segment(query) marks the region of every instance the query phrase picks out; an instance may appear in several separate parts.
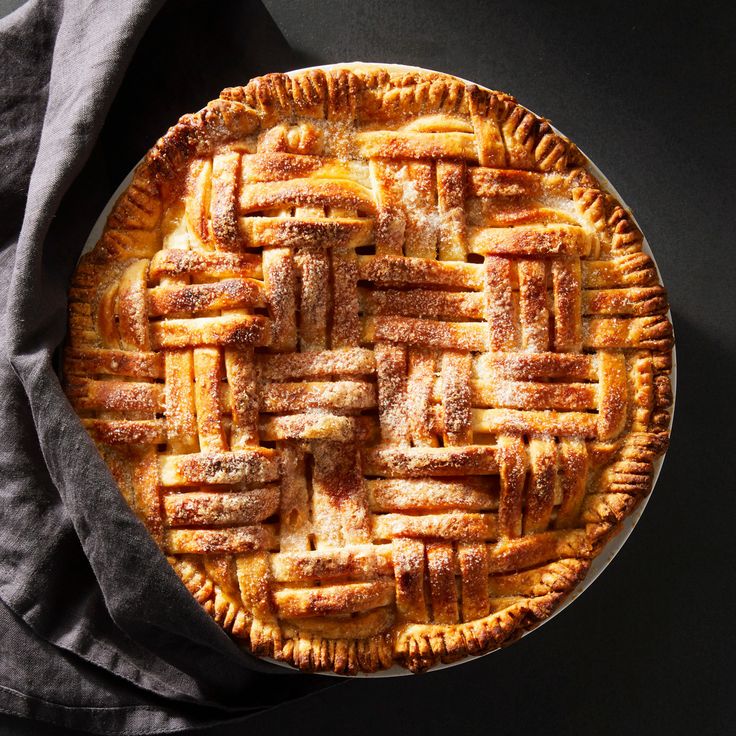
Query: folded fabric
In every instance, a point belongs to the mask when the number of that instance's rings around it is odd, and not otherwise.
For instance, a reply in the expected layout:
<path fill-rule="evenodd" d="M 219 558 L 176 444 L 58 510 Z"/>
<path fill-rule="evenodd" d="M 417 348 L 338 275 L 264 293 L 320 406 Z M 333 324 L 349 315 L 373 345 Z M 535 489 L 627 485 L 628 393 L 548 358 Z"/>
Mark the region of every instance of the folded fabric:
<path fill-rule="evenodd" d="M 296 675 L 248 655 L 215 625 L 182 585 L 142 525 L 130 512 L 101 458 L 66 400 L 54 367 L 54 357 L 65 337 L 68 280 L 106 193 L 89 189 L 90 174 L 83 171 L 135 48 L 162 4 L 161 0 L 139 0 L 116 4 L 102 0 L 30 1 L 0 22 L 0 106 L 3 118 L 0 140 L 2 217 L 0 225 L 0 517 L 0 711 L 104 733 L 158 733 L 238 718 L 333 683 L 330 679 Z"/>

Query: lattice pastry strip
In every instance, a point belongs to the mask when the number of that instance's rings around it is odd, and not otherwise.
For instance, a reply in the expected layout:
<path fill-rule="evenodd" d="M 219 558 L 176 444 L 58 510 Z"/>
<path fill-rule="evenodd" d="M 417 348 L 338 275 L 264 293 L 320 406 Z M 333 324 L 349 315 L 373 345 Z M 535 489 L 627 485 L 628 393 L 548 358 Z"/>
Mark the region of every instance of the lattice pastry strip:
<path fill-rule="evenodd" d="M 664 290 L 630 215 L 596 181 L 576 147 L 506 95 L 481 89 L 442 74 L 394 72 L 370 67 L 267 76 L 226 91 L 197 115 L 186 116 L 155 145 L 114 208 L 98 246 L 81 260 L 71 286 L 64 377 L 66 392 L 128 501 L 185 584 L 215 621 L 261 656 L 271 656 L 306 670 L 374 671 L 397 662 L 415 670 L 498 647 L 551 613 L 583 577 L 592 558 L 649 489 L 655 460 L 667 443 L 672 336 Z"/>

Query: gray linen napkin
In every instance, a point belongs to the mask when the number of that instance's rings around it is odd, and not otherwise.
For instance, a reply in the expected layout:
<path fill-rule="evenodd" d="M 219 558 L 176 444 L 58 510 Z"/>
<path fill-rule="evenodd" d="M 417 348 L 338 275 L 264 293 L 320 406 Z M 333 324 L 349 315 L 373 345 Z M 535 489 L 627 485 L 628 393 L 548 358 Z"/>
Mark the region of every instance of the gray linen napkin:
<path fill-rule="evenodd" d="M 159 733 L 195 725 L 232 720 L 328 684 L 325 678 L 295 677 L 244 653 L 214 624 L 182 586 L 156 546 L 123 501 L 107 469 L 64 396 L 53 368 L 53 357 L 64 338 L 67 283 L 93 219 L 67 196 L 90 154 L 134 49 L 162 4 L 161 0 L 139 0 L 117 3 L 100 0 L 31 0 L 0 22 L 0 203 L 0 641 L 0 711 L 96 732 Z"/>

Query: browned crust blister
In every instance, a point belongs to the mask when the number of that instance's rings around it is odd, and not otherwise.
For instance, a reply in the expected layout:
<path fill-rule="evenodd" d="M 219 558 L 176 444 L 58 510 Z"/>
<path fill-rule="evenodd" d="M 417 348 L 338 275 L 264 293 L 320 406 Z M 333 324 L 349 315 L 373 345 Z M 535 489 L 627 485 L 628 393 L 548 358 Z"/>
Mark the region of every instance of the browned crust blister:
<path fill-rule="evenodd" d="M 651 488 L 655 460 L 666 449 L 670 419 L 672 334 L 665 291 L 629 212 L 593 177 L 577 147 L 511 98 L 441 74 L 356 66 L 262 77 L 228 90 L 199 113 L 184 116 L 149 152 L 113 209 L 97 247 L 82 257 L 71 284 L 64 375 L 66 392 L 125 495 L 189 590 L 216 622 L 255 652 L 309 671 L 374 672 L 398 663 L 414 671 L 505 646 L 551 614 L 583 579 L 593 559 Z"/>

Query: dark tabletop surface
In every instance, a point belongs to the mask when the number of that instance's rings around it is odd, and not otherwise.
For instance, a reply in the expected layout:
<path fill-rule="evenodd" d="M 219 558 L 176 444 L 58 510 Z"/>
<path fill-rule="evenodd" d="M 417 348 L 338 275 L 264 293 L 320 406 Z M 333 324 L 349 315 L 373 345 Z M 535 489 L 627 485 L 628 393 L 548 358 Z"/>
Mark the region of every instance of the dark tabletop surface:
<path fill-rule="evenodd" d="M 633 210 L 652 247 L 670 295 L 678 349 L 679 385 L 672 443 L 655 494 L 626 546 L 597 582 L 560 616 L 511 648 L 448 670 L 415 677 L 349 682 L 255 717 L 243 725 L 207 732 L 222 734 L 310 733 L 505 734 L 720 734 L 732 731 L 734 721 L 732 540 L 736 484 L 732 470 L 736 316 L 734 168 L 735 14 L 728 3 L 519 2 L 269 1 L 254 10 L 254 3 L 177 1 L 178 15 L 169 2 L 146 34 L 112 109 L 90 165 L 103 169 L 110 190 L 97 193 L 90 206 L 99 208 L 156 137 L 183 112 L 199 109 L 224 86 L 245 83 L 251 75 L 315 64 L 358 60 L 414 64 L 448 72 L 515 95 L 521 103 L 552 121 L 604 171 Z M 19 722 L 0 719 L 0 733 L 24 733 Z M 0 15 L 21 3 L 0 0 Z M 64 732 L 33 725 L 33 734 Z"/>

